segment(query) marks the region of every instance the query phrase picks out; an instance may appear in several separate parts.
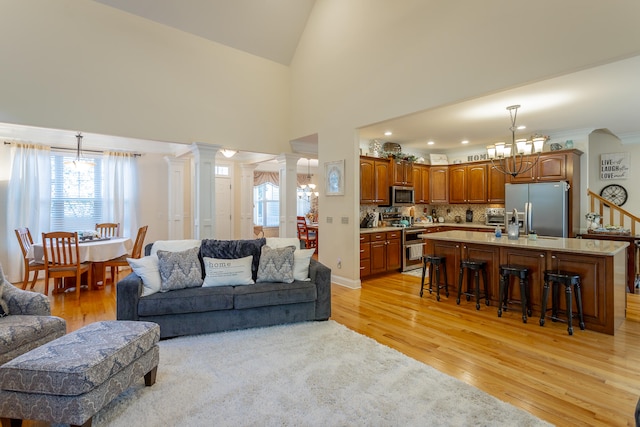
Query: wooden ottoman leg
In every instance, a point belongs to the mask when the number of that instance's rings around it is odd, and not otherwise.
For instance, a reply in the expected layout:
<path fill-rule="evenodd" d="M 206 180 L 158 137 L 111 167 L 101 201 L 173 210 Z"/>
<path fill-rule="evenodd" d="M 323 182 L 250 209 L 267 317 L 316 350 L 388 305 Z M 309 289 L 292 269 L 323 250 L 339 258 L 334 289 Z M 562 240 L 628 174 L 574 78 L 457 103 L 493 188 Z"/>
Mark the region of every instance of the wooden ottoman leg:
<path fill-rule="evenodd" d="M 144 377 L 146 386 L 150 386 L 154 385 L 156 381 L 157 367 L 156 365 L 155 367 L 148 372 Z"/>
<path fill-rule="evenodd" d="M 21 427 L 23 421 L 19 419 L 3 418 L 2 417 L 1 422 L 2 427 Z"/>

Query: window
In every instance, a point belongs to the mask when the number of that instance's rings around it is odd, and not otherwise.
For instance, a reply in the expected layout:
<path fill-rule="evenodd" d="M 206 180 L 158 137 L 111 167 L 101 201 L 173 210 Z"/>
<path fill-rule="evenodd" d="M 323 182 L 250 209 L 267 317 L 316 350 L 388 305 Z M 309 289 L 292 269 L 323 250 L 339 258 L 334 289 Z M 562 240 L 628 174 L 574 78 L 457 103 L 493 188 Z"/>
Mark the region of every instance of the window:
<path fill-rule="evenodd" d="M 51 152 L 51 230 L 64 231 L 93 230 L 96 223 L 102 222 L 103 214 L 102 189 L 102 160 L 100 156 L 85 156 L 81 162 L 75 162 L 75 155 Z"/>
<path fill-rule="evenodd" d="M 279 187 L 270 182 L 266 182 L 254 187 L 254 220 L 257 225 L 267 227 L 279 227 Z"/>
<path fill-rule="evenodd" d="M 311 208 L 311 196 L 306 195 L 305 192 L 298 189 L 297 192 L 297 216 L 306 216 L 310 212 Z"/>

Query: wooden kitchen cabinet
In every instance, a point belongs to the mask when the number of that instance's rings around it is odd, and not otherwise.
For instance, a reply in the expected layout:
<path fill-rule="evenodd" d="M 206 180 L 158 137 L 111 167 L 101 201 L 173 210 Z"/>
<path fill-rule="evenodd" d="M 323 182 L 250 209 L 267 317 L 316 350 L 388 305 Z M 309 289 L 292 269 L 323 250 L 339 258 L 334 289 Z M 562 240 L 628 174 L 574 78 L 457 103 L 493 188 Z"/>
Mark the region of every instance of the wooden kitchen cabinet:
<path fill-rule="evenodd" d="M 449 170 L 448 166 L 431 166 L 429 170 L 430 172 L 430 188 L 429 192 L 430 198 L 430 203 L 449 203 Z"/>
<path fill-rule="evenodd" d="M 392 179 L 392 185 L 407 186 L 411 186 L 414 184 L 413 175 L 413 163 L 405 160 L 395 159 L 391 159 Z"/>
<path fill-rule="evenodd" d="M 508 182 L 515 183 L 525 183 L 551 181 L 569 180 L 573 175 L 575 164 L 573 163 L 577 160 L 579 165 L 579 155 L 577 150 L 542 153 L 538 162 L 532 169 L 515 177 L 511 176 L 508 177 Z M 530 166 L 536 158 L 533 154 L 531 157 L 532 161 L 525 162 L 526 167 Z"/>
<path fill-rule="evenodd" d="M 487 203 L 487 165 L 483 163 L 473 164 L 449 166 L 449 203 Z"/>
<path fill-rule="evenodd" d="M 360 159 L 360 204 L 370 204 L 389 205 L 390 199 L 390 185 L 391 163 L 390 159 L 384 159 L 361 156 Z"/>
<path fill-rule="evenodd" d="M 401 266 L 401 231 L 393 231 L 389 232 L 382 232 L 368 233 L 370 236 L 370 270 L 371 274 L 375 274 L 399 269 Z"/>
<path fill-rule="evenodd" d="M 415 203 L 422 203 L 426 204 L 430 203 L 429 194 L 429 189 L 430 175 L 429 166 L 421 164 L 413 164 L 413 183 L 415 195 Z"/>
<path fill-rule="evenodd" d="M 368 234 L 360 234 L 360 278 L 365 277 L 371 274 L 371 265 L 370 256 L 371 252 L 370 235 Z"/>
<path fill-rule="evenodd" d="M 495 166 L 488 162 L 487 167 L 487 202 L 492 204 L 494 203 L 505 204 L 505 181 L 506 175 L 499 171 Z"/>

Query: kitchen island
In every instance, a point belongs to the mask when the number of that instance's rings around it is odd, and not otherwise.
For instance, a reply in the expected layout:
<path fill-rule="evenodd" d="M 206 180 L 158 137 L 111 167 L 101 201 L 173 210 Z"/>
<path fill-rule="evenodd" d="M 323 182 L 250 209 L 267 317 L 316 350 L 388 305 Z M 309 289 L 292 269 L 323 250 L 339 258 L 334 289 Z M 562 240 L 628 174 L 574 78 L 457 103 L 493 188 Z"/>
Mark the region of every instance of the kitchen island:
<path fill-rule="evenodd" d="M 468 258 L 487 261 L 487 269 L 489 298 L 493 307 L 498 307 L 499 273 L 499 266 L 503 264 L 513 264 L 527 267 L 529 271 L 530 296 L 533 308 L 533 320 L 540 318 L 544 270 L 564 270 L 580 273 L 584 318 L 587 329 L 613 335 L 624 319 L 626 306 L 627 242 L 537 236 L 537 240 L 531 240 L 526 237 L 521 237 L 517 240 L 509 240 L 505 234 L 499 238 L 490 233 L 469 231 L 447 231 L 419 235 L 426 241 L 426 252 L 446 257 L 448 283 L 454 297 L 448 300 L 455 300 L 460 270 L 460 260 Z M 520 299 L 518 286 L 511 286 L 512 299 Z M 563 311 L 565 306 L 564 298 L 561 298 L 560 307 Z"/>

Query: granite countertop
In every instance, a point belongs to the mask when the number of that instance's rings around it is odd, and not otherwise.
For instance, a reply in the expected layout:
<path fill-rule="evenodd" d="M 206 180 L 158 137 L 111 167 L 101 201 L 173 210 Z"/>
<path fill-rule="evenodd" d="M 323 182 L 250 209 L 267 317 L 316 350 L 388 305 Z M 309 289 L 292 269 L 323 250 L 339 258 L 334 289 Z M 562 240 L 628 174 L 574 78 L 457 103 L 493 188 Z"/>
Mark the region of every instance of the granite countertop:
<path fill-rule="evenodd" d="M 412 227 L 413 229 L 418 228 L 424 228 L 426 229 L 444 226 L 463 228 L 485 228 L 489 230 L 493 230 L 496 226 L 488 226 L 484 224 L 480 223 L 465 223 L 445 222 L 443 223 L 415 223 Z M 394 231 L 402 230 L 402 227 L 384 226 L 386 227 L 366 228 L 360 228 L 360 233 L 362 234 L 379 232 Z"/>
<path fill-rule="evenodd" d="M 505 233 L 498 239 L 493 233 L 464 231 L 457 231 L 447 231 L 418 235 L 423 238 L 465 243 L 473 243 L 509 247 L 516 247 L 525 249 L 548 250 L 561 252 L 578 253 L 590 255 L 614 255 L 621 251 L 624 251 L 629 244 L 629 242 L 619 241 L 567 238 L 538 236 L 536 240 L 531 240 L 526 237 L 521 237 L 517 240 L 509 240 Z"/>

